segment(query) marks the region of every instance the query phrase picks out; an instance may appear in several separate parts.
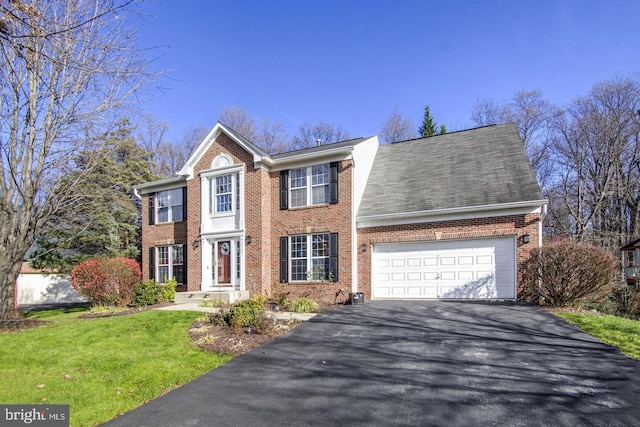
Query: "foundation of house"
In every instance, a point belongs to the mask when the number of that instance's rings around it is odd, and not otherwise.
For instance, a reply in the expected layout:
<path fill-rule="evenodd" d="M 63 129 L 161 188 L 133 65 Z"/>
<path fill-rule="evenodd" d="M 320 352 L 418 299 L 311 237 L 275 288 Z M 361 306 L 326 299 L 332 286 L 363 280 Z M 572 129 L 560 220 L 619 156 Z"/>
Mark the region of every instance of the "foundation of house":
<path fill-rule="evenodd" d="M 175 303 L 195 303 L 199 304 L 208 300 L 216 300 L 218 299 L 225 303 L 233 304 L 234 303 L 241 300 L 247 299 L 251 296 L 248 291 L 236 291 L 222 290 L 218 291 L 214 290 L 213 291 L 183 292 L 176 292 L 175 299 Z"/>

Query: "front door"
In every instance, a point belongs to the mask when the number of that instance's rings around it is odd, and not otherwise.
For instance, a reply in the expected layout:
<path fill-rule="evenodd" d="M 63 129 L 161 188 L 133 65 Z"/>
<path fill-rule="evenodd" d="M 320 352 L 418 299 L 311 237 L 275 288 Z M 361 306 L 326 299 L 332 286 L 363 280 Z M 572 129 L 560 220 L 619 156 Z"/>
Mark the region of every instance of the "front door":
<path fill-rule="evenodd" d="M 216 263 L 217 285 L 222 286 L 232 285 L 232 259 L 231 240 L 217 241 L 217 259 Z"/>

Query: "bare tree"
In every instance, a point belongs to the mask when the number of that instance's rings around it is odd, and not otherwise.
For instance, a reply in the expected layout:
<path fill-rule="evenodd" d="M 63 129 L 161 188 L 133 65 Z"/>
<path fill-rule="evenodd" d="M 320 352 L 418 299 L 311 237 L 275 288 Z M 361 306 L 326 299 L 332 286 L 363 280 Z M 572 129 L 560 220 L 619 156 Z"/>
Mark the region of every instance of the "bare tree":
<path fill-rule="evenodd" d="M 382 125 L 380 131 L 380 136 L 382 140 L 382 143 L 388 144 L 407 140 L 418 137 L 415 131 L 415 126 L 412 120 L 408 117 L 403 116 L 396 106 Z"/>
<path fill-rule="evenodd" d="M 306 123 L 299 126 L 299 134 L 294 137 L 292 141 L 292 147 L 296 149 L 301 149 L 346 140 L 350 138 L 349 133 L 341 126 L 324 122 L 320 122 L 314 125 Z"/>
<path fill-rule="evenodd" d="M 472 108 L 471 119 L 476 125 L 481 126 L 510 122 L 514 122 L 517 126 L 532 165 L 537 174 L 538 179 L 543 188 L 550 173 L 548 151 L 548 147 L 550 124 L 559 114 L 559 110 L 550 104 L 539 90 L 514 92 L 512 99 L 499 102 L 489 98 L 478 100 Z"/>
<path fill-rule="evenodd" d="M 285 152 L 291 148 L 288 140 L 288 135 L 286 130 L 281 122 L 272 122 L 269 118 L 265 118 L 260 129 L 256 143 L 268 153 L 273 154 Z"/>
<path fill-rule="evenodd" d="M 640 119 L 637 114 L 640 109 L 640 82 L 630 79 L 617 79 L 596 85 L 587 96 L 576 99 L 554 123 L 551 146 L 554 164 L 553 193 L 556 197 L 557 211 L 550 211 L 555 225 L 562 226 L 563 230 L 576 236 L 579 240 L 597 244 L 614 250 L 640 233 L 639 217 L 640 213 Z"/>
<path fill-rule="evenodd" d="M 48 1 L 43 0 L 23 1 L 0 1 L 0 191 L 0 318 L 5 319 L 13 314 L 16 279 L 26 253 L 52 215 L 77 202 L 86 176 L 106 156 L 106 148 L 99 145 L 107 138 L 95 138 L 106 135 L 114 123 L 118 110 L 143 81 L 145 65 L 140 51 L 135 48 L 135 31 L 128 27 L 126 18 L 136 0 L 84 0 Z M 78 173 L 73 160 L 76 152 L 91 151 L 96 155 L 89 158 L 83 173 Z"/>
<path fill-rule="evenodd" d="M 139 144 L 146 150 L 151 153 L 153 165 L 152 172 L 161 177 L 167 177 L 175 175 L 186 162 L 191 154 L 208 133 L 208 129 L 201 125 L 193 125 L 186 129 L 180 139 L 174 140 L 168 135 L 170 129 L 168 124 L 163 121 L 157 121 L 152 115 L 146 114 L 137 124 Z"/>
<path fill-rule="evenodd" d="M 254 118 L 249 112 L 241 108 L 235 107 L 226 107 L 220 114 L 218 120 L 224 125 L 229 127 L 248 140 L 252 142 L 256 140 L 258 135 L 258 129 Z"/>

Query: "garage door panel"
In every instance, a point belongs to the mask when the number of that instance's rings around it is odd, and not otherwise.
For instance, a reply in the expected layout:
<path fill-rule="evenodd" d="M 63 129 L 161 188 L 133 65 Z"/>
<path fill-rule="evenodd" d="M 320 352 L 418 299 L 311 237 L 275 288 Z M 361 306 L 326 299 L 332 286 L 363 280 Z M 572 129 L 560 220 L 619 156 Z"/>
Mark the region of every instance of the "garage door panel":
<path fill-rule="evenodd" d="M 403 273 L 392 273 L 391 277 L 391 281 L 394 282 L 404 282 L 405 280 L 405 274 Z"/>
<path fill-rule="evenodd" d="M 412 267 L 419 267 L 421 266 L 421 262 L 420 258 L 410 258 L 408 259 L 407 260 L 407 267 L 411 268 Z"/>
<path fill-rule="evenodd" d="M 420 281 L 421 277 L 421 273 L 419 272 L 410 272 L 408 273 L 407 274 L 407 281 Z"/>
<path fill-rule="evenodd" d="M 390 260 L 386 259 L 377 259 L 374 265 L 377 269 L 388 268 L 390 265 Z"/>
<path fill-rule="evenodd" d="M 456 275 L 455 271 L 441 271 L 440 274 L 440 280 L 447 281 L 452 281 L 456 279 Z"/>
<path fill-rule="evenodd" d="M 472 271 L 460 271 L 458 274 L 458 279 L 461 280 L 468 281 L 473 280 L 474 276 L 474 272 Z"/>
<path fill-rule="evenodd" d="M 439 264 L 442 266 L 448 266 L 455 265 L 455 257 L 451 256 L 444 256 L 440 258 L 440 260 Z"/>
<path fill-rule="evenodd" d="M 395 258 L 391 260 L 391 267 L 405 267 L 405 259 L 401 259 Z"/>
<path fill-rule="evenodd" d="M 449 241 L 374 245 L 373 253 L 374 281 L 372 288 L 372 297 L 378 298 L 515 298 L 515 238 L 506 238 L 476 239 Z"/>
<path fill-rule="evenodd" d="M 459 257 L 458 258 L 458 265 L 473 265 L 473 256 L 461 256 Z"/>

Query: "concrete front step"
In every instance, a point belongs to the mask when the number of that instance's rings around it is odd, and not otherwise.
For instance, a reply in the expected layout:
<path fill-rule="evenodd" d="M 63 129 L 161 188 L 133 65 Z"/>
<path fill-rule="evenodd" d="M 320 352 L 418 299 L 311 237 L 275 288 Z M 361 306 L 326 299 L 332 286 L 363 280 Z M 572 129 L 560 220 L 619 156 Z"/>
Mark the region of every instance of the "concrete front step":
<path fill-rule="evenodd" d="M 213 290 L 215 291 L 177 292 L 175 296 L 175 303 L 194 303 L 199 304 L 207 300 L 214 300 L 219 299 L 226 303 L 233 303 L 242 300 L 247 299 L 251 296 L 248 291 L 222 290 Z"/>

